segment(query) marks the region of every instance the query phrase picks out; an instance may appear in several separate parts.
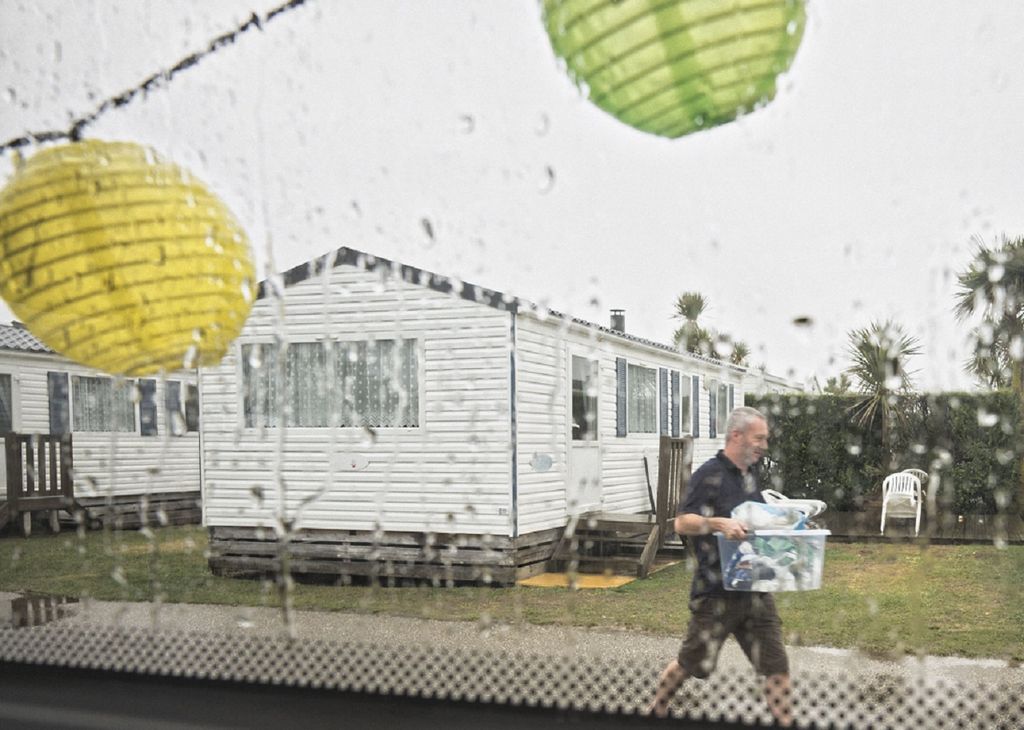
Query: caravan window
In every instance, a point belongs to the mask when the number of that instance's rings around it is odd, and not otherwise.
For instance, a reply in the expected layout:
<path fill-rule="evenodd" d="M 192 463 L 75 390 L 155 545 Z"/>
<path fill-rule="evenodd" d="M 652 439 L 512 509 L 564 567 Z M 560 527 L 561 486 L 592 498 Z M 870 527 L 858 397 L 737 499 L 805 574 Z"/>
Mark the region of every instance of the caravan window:
<path fill-rule="evenodd" d="M 682 375 L 679 381 L 680 385 L 678 393 L 680 406 L 677 412 L 679 415 L 679 421 L 680 429 L 682 434 L 688 434 L 692 432 L 691 423 L 691 377 L 687 375 Z"/>
<path fill-rule="evenodd" d="M 167 428 L 170 435 L 181 436 L 188 432 L 197 432 L 199 428 L 199 400 L 198 387 L 190 383 L 185 383 L 185 397 L 183 402 L 181 393 L 182 383 L 178 381 L 168 381 L 166 386 L 165 405 L 167 417 Z"/>
<path fill-rule="evenodd" d="M 13 411 L 12 380 L 11 375 L 0 373 L 0 435 L 13 430 Z"/>
<path fill-rule="evenodd" d="M 246 427 L 275 427 L 282 424 L 295 427 L 360 426 L 376 428 L 406 428 L 419 426 L 419 373 L 417 340 L 378 339 L 335 343 L 331 349 L 320 343 L 290 343 L 284 351 L 284 419 L 280 415 L 277 393 L 279 387 L 278 354 L 276 346 L 271 344 L 242 345 L 243 408 Z"/>
<path fill-rule="evenodd" d="M 110 432 L 135 432 L 135 405 L 132 398 L 134 383 L 130 381 L 116 381 L 112 378 L 102 377 L 72 376 L 72 410 L 74 431 Z"/>
<path fill-rule="evenodd" d="M 628 433 L 657 433 L 657 373 L 656 369 L 628 364 Z"/>
<path fill-rule="evenodd" d="M 579 441 L 594 441 L 598 439 L 597 417 L 598 413 L 598 361 L 576 356 L 572 356 L 572 440 Z"/>

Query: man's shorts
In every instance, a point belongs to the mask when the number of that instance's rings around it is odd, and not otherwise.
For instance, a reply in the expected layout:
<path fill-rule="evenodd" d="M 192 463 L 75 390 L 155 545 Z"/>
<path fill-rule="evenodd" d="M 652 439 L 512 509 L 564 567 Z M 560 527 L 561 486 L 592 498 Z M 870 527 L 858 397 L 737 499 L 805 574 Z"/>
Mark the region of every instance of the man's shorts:
<path fill-rule="evenodd" d="M 781 623 L 771 594 L 738 592 L 721 596 L 709 596 L 694 598 L 690 603 L 691 617 L 687 634 L 679 653 L 678 662 L 688 675 L 700 679 L 707 678 L 715 668 L 722 643 L 730 634 L 735 637 L 758 674 L 767 676 L 789 673 L 788 658 L 783 644 Z"/>

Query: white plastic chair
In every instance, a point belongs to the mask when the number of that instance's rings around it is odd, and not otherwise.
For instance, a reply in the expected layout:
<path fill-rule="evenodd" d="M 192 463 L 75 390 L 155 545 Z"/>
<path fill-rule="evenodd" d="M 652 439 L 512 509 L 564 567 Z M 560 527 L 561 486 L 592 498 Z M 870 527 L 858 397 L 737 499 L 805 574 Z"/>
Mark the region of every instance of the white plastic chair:
<path fill-rule="evenodd" d="M 789 498 L 777 491 L 772 489 L 764 489 L 761 493 L 764 498 L 766 503 L 773 504 L 781 504 L 793 507 L 802 511 L 808 519 L 824 512 L 827 506 L 822 500 L 797 498 Z"/>
<path fill-rule="evenodd" d="M 884 535 L 886 517 L 915 518 L 915 537 L 919 533 L 921 510 L 923 499 L 921 481 L 915 474 L 904 472 L 891 474 L 884 479 L 882 490 L 882 506 L 880 532 Z"/>
<path fill-rule="evenodd" d="M 909 468 L 903 470 L 903 473 L 908 473 L 917 476 L 920 481 L 922 485 L 926 483 L 929 477 L 928 472 L 918 468 Z"/>

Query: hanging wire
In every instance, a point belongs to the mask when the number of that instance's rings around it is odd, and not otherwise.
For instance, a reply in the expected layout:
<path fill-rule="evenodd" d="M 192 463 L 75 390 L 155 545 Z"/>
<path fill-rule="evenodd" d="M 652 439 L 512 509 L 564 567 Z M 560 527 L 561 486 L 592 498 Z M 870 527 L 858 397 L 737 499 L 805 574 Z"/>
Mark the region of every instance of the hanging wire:
<path fill-rule="evenodd" d="M 0 144 L 0 154 L 35 143 L 65 140 L 76 141 L 80 139 L 85 128 L 91 125 L 100 117 L 113 109 L 125 106 L 131 102 L 140 94 L 144 96 L 158 88 L 164 88 L 177 74 L 194 66 L 206 57 L 235 42 L 239 36 L 253 29 L 263 30 L 264 25 L 287 12 L 305 4 L 307 0 L 289 0 L 261 15 L 254 12 L 248 19 L 233 30 L 212 39 L 204 50 L 188 55 L 169 68 L 153 74 L 133 88 L 105 100 L 91 113 L 73 120 L 69 129 L 28 133 Z"/>

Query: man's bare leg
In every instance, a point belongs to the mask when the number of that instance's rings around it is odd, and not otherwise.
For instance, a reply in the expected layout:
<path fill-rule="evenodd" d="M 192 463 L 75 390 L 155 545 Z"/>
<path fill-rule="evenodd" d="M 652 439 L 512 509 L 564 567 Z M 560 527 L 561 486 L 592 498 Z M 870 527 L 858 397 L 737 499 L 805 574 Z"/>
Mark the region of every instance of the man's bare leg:
<path fill-rule="evenodd" d="M 674 658 L 665 668 L 661 674 L 654 698 L 646 710 L 646 714 L 661 718 L 667 717 L 669 705 L 673 696 L 688 676 L 686 672 Z"/>
<path fill-rule="evenodd" d="M 790 727 L 793 722 L 790 699 L 791 689 L 790 678 L 788 674 L 777 674 L 766 677 L 764 690 L 769 709 L 778 724 L 783 727 Z"/>

